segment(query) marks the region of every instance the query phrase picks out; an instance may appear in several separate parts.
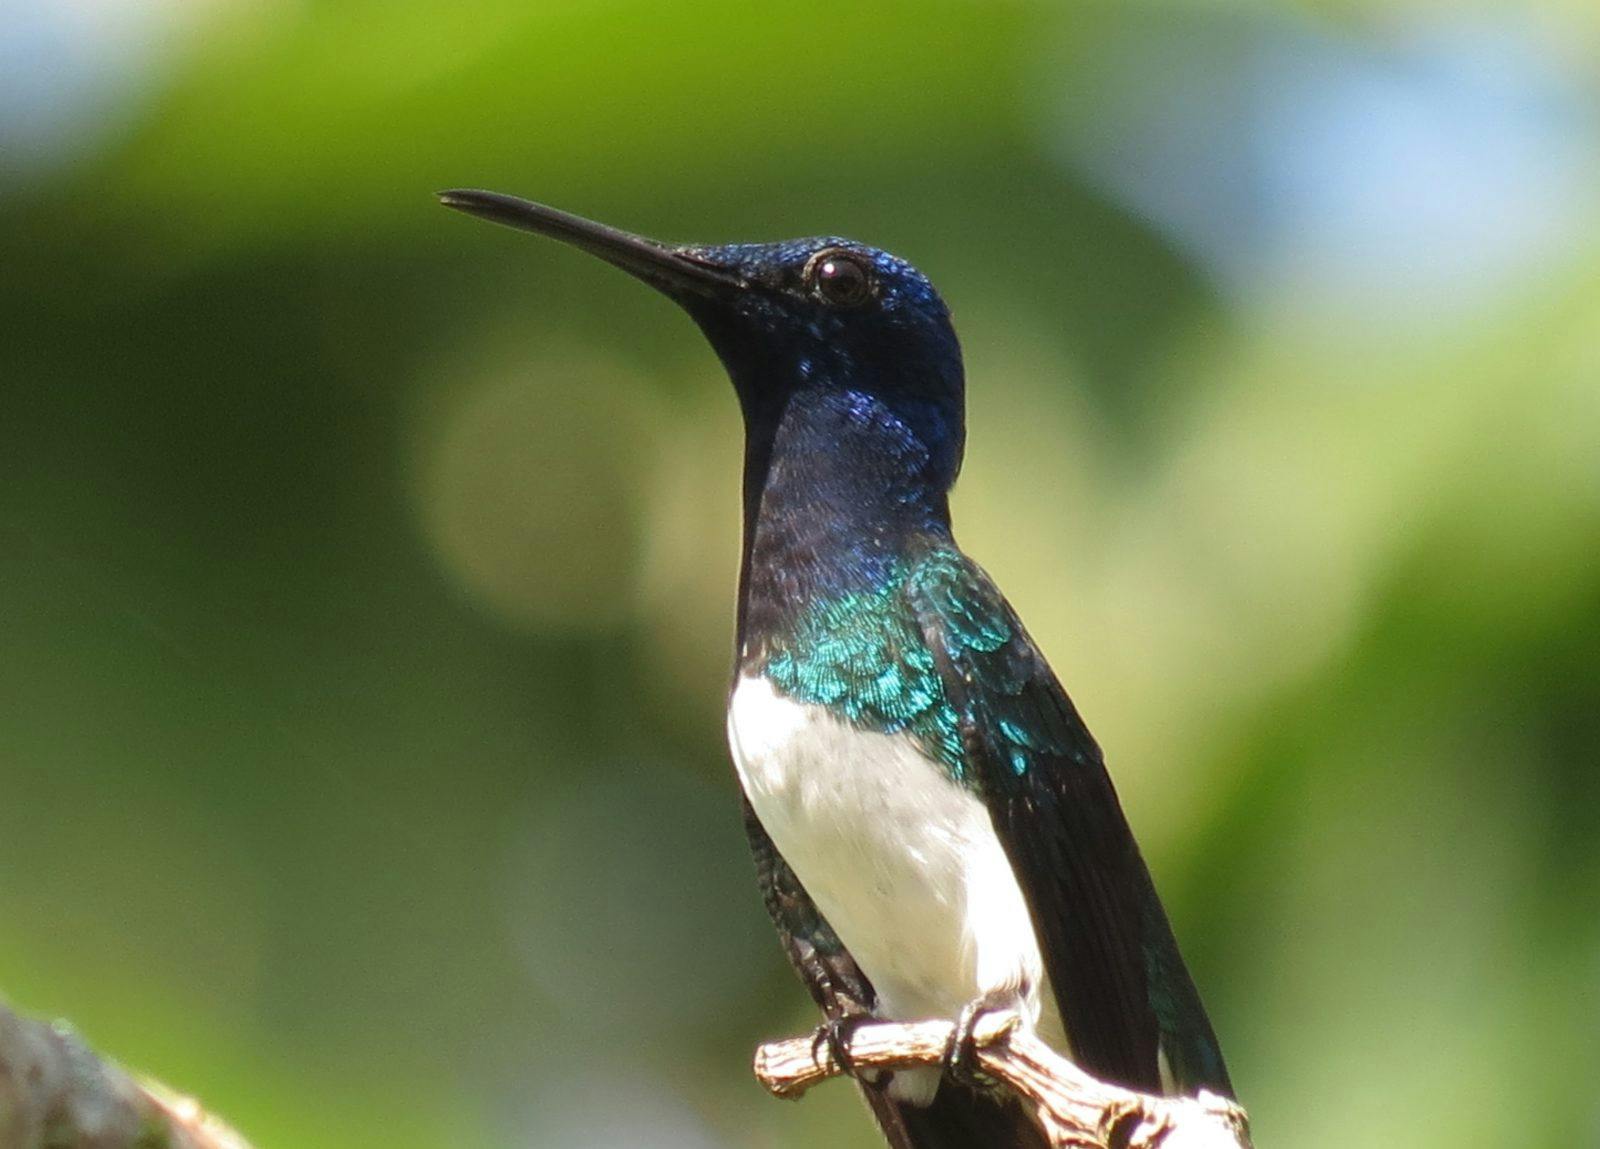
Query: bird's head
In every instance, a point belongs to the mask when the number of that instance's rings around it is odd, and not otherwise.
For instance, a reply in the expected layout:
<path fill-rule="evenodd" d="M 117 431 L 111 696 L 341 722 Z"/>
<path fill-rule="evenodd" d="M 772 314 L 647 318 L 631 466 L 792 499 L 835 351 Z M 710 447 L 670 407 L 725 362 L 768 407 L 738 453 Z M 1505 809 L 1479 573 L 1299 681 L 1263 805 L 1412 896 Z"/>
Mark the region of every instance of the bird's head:
<path fill-rule="evenodd" d="M 925 276 L 900 258 L 851 241 L 832 237 L 721 246 L 676 246 L 650 240 L 514 197 L 464 189 L 440 194 L 446 205 L 492 221 L 554 237 L 597 256 L 659 289 L 686 309 L 704 331 L 734 381 L 751 435 L 771 433 L 796 394 L 821 391 L 855 392 L 878 400 L 903 422 L 952 479 L 960 457 L 963 433 L 963 371 L 959 346 L 946 306 Z"/>

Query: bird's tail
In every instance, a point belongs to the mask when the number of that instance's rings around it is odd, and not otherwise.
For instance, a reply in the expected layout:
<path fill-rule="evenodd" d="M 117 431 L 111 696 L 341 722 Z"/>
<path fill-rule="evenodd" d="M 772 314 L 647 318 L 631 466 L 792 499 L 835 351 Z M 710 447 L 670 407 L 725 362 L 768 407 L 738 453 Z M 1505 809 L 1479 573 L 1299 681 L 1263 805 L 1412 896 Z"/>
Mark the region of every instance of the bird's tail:
<path fill-rule="evenodd" d="M 981 1094 L 946 1080 L 929 1106 L 913 1105 L 891 1099 L 882 1086 L 863 1084 L 863 1093 L 892 1149 L 1050 1149 L 1043 1133 L 1015 1099 L 1005 1094 Z"/>

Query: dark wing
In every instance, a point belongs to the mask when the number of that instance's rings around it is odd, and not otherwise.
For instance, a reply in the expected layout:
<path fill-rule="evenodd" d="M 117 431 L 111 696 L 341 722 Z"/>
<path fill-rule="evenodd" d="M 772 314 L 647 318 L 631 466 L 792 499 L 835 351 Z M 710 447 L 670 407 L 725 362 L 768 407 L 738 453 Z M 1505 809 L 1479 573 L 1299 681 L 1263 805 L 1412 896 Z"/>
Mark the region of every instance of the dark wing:
<path fill-rule="evenodd" d="M 746 799 L 744 818 L 764 903 L 774 921 L 790 961 L 827 1018 L 870 1013 L 876 997 L 870 983 L 829 926 L 770 839 Z M 880 1085 L 860 1082 L 861 1092 L 892 1149 L 1048 1149 L 1047 1140 L 1018 1104 L 1006 1097 L 981 1095 L 948 1082 L 942 1085 L 933 1103 L 924 1109 L 895 1102 Z"/>
<path fill-rule="evenodd" d="M 1095 741 L 1007 602 L 980 568 L 951 548 L 923 555 L 907 585 L 907 594 L 933 652 L 961 730 L 965 777 L 982 794 L 1029 906 L 1075 1062 L 1103 1079 L 1148 1092 L 1162 1092 L 1160 1060 L 1164 1054 L 1176 1088 L 1232 1092 L 1215 1038 L 1180 955 Z"/>

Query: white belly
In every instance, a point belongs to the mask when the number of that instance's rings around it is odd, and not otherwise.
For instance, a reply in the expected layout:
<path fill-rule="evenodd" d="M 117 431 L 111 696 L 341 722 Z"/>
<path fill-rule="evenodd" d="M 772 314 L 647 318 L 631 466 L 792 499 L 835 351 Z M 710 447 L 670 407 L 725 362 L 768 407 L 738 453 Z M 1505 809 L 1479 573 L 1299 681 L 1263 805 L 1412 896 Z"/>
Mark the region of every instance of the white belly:
<path fill-rule="evenodd" d="M 1019 991 L 1026 1022 L 1039 1023 L 1042 981 L 1040 951 L 1022 894 L 984 805 L 931 762 L 906 735 L 858 731 L 820 707 L 786 700 L 762 678 L 750 676 L 737 684 L 729 709 L 729 743 L 745 792 L 766 831 L 877 991 L 879 1015 L 896 1020 L 955 1018 L 966 1004 L 990 992 Z M 1045 1020 L 1045 1039 L 1060 1038 L 1053 1002 Z M 929 1099 L 937 1079 L 921 1082 Z"/>

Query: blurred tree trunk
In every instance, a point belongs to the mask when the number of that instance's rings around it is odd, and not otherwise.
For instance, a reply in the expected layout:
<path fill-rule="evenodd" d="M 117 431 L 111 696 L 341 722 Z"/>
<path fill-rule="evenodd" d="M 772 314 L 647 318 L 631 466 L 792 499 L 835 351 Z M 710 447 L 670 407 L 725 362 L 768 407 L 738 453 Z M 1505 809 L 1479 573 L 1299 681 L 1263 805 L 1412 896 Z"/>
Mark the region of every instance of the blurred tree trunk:
<path fill-rule="evenodd" d="M 155 1083 L 139 1079 L 94 1053 L 67 1027 L 24 1018 L 0 1004 L 0 1149 L 250 1149 L 249 1144 L 229 1127 L 204 1112 L 195 1102 L 170 1092 Z"/>

